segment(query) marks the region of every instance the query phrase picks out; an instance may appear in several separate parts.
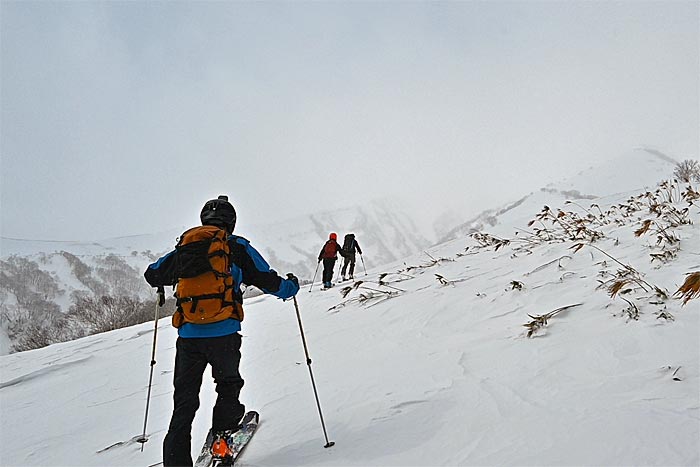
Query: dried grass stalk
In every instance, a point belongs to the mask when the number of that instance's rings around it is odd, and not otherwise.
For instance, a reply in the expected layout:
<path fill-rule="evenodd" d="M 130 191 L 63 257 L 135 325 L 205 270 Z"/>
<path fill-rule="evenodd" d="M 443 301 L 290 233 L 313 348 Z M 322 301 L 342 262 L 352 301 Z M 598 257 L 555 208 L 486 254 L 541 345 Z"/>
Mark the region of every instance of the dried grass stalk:
<path fill-rule="evenodd" d="M 582 303 L 577 304 L 569 305 L 562 307 L 556 309 L 546 314 L 542 315 L 535 315 L 535 316 L 528 314 L 528 316 L 534 320 L 529 323 L 527 323 L 522 326 L 529 328 L 527 336 L 529 338 L 538 330 L 542 327 L 546 326 L 550 318 L 564 310 L 582 305 Z"/>
<path fill-rule="evenodd" d="M 696 271 L 688 274 L 688 276 L 685 281 L 683 285 L 674 293 L 674 298 L 677 294 L 681 298 L 683 298 L 683 306 L 690 300 L 696 298 L 700 296 L 700 271 Z"/>
<path fill-rule="evenodd" d="M 626 293 L 623 289 L 626 285 L 630 283 L 631 281 L 627 279 L 621 279 L 613 282 L 607 289 L 609 294 L 610 294 L 611 298 L 615 298 L 618 293 Z"/>
<path fill-rule="evenodd" d="M 451 281 L 444 278 L 445 277 L 439 274 L 435 274 L 436 278 L 440 284 L 447 286 L 448 285 L 454 285 L 454 281 Z"/>
<path fill-rule="evenodd" d="M 639 320 L 639 310 L 637 306 L 632 302 L 631 301 L 621 297 L 625 302 L 627 302 L 629 306 L 625 309 L 623 310 L 627 315 L 629 319 L 635 320 Z"/>
<path fill-rule="evenodd" d="M 650 228 L 652 224 L 652 220 L 645 220 L 642 225 L 638 230 L 634 231 L 634 236 L 639 237 L 649 231 Z"/>

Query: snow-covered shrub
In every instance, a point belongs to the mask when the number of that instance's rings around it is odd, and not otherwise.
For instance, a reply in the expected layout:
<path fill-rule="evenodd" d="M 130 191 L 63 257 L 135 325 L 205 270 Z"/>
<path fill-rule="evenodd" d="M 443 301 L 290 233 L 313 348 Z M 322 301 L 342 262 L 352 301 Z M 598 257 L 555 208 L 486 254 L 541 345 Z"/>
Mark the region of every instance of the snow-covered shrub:
<path fill-rule="evenodd" d="M 698 161 L 687 159 L 677 164 L 674 171 L 674 177 L 680 181 L 685 183 L 696 182 L 700 182 L 700 164 Z"/>
<path fill-rule="evenodd" d="M 61 254 L 67 261 L 71 268 L 73 275 L 95 295 L 98 296 L 105 294 L 108 292 L 107 286 L 93 276 L 93 268 L 85 263 L 76 256 L 63 250 Z"/>
<path fill-rule="evenodd" d="M 13 295 L 18 305 L 24 307 L 39 300 L 43 300 L 50 301 L 63 293 L 55 279 L 48 272 L 41 270 L 36 262 L 29 260 L 25 258 L 12 255 L 5 261 L 0 261 L 0 287 L 5 293 L 9 293 Z"/>
<path fill-rule="evenodd" d="M 0 261 L 0 324 L 6 331 L 12 343 L 13 350 L 18 351 L 40 347 L 52 343 L 49 334 L 55 334 L 58 324 L 64 317 L 59 307 L 53 300 L 64 293 L 52 275 L 45 271 L 41 270 L 36 262 L 17 256 L 11 256 L 4 261 Z"/>
<path fill-rule="evenodd" d="M 143 279 L 141 272 L 129 265 L 125 260 L 118 256 L 111 254 L 99 261 L 99 265 L 96 269 L 97 274 L 109 290 L 108 295 L 115 297 L 130 297 L 137 298 L 150 288 Z"/>
<path fill-rule="evenodd" d="M 85 331 L 68 317 L 64 314 L 58 311 L 49 313 L 45 313 L 41 319 L 35 319 L 28 322 L 22 327 L 20 332 L 14 340 L 13 350 L 17 352 L 41 348 L 55 343 L 69 341 L 82 337 L 86 335 Z"/>
<path fill-rule="evenodd" d="M 99 297 L 80 296 L 70 309 L 68 316 L 86 326 L 90 334 L 100 333 L 139 324 L 154 319 L 154 312 L 155 301 L 142 301 L 136 298 L 125 296 L 105 296 Z M 174 307 L 172 300 L 168 300 L 161 309 L 159 314 L 171 314 Z"/>

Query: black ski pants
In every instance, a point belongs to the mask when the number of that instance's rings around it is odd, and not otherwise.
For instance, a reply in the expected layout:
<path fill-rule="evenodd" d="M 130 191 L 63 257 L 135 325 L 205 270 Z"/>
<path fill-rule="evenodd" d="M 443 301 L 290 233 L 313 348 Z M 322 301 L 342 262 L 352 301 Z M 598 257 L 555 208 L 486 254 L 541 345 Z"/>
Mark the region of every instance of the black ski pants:
<path fill-rule="evenodd" d="M 341 271 L 343 278 L 346 274 L 346 270 L 349 264 L 349 276 L 354 276 L 354 272 L 356 259 L 355 253 L 353 253 L 346 256 L 344 257 L 344 261 L 342 269 L 342 273 Z"/>
<path fill-rule="evenodd" d="M 323 272 L 322 279 L 324 283 L 332 281 L 334 269 L 336 261 L 336 258 L 323 258 L 323 265 L 324 267 Z"/>
<path fill-rule="evenodd" d="M 239 394 L 244 382 L 239 373 L 241 334 L 235 333 L 227 336 L 208 338 L 177 338 L 174 377 L 174 408 L 168 431 L 163 443 L 163 465 L 167 467 L 184 466 L 191 467 L 193 463 L 191 455 L 191 431 L 192 423 L 199 405 L 199 393 L 204 373 L 208 363 L 212 368 L 212 375 L 216 384 L 217 400 L 213 409 L 212 431 L 235 429 L 245 412 L 245 408 L 239 401 Z"/>

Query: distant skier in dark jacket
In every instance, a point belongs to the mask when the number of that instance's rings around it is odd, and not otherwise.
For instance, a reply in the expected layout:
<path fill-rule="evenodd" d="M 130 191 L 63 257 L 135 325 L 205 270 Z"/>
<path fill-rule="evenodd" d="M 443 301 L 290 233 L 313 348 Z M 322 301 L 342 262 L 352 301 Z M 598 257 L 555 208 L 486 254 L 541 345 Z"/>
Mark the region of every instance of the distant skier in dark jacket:
<path fill-rule="evenodd" d="M 145 274 L 147 281 L 159 290 L 161 305 L 164 301 L 164 286 L 177 284 L 178 309 L 173 316 L 173 325 L 178 328 L 174 373 L 174 407 L 168 431 L 163 443 L 163 466 L 192 466 L 191 449 L 191 433 L 192 423 L 199 405 L 199 393 L 206 366 L 210 364 L 218 396 L 213 410 L 212 427 L 215 441 L 229 441 L 245 412 L 245 407 L 239 402 L 239 394 L 244 383 L 239 371 L 241 337 L 239 333 L 243 316 L 241 284 L 254 285 L 265 293 L 284 299 L 294 296 L 299 291 L 298 279 L 289 273 L 286 279 L 280 277 L 246 239 L 232 234 L 237 214 L 225 195 L 217 199 L 208 201 L 201 211 L 200 218 L 203 225 L 189 230 L 183 234 L 177 248 L 149 266 Z M 222 283 L 216 294 L 201 289 L 210 285 L 205 281 L 218 281 Z M 195 235 L 214 235 L 207 240 L 184 242 L 191 237 Z M 209 242 L 197 264 L 199 246 L 205 241 Z M 203 262 L 208 270 L 202 274 L 198 268 Z M 215 264 L 221 265 L 222 271 L 216 271 Z"/>
<path fill-rule="evenodd" d="M 362 255 L 362 251 L 358 243 L 355 238 L 354 234 L 350 233 L 344 236 L 344 241 L 341 253 L 344 259 L 344 261 L 341 273 L 343 282 L 346 280 L 346 271 L 349 264 L 349 279 L 354 280 L 354 273 L 356 258 L 356 252 Z"/>
<path fill-rule="evenodd" d="M 330 233 L 329 239 L 322 248 L 318 256 L 318 260 L 319 262 L 323 261 L 324 266 L 322 280 L 325 289 L 332 287 L 332 281 L 335 263 L 337 259 L 337 254 L 341 252 L 341 248 L 337 241 L 337 233 Z"/>

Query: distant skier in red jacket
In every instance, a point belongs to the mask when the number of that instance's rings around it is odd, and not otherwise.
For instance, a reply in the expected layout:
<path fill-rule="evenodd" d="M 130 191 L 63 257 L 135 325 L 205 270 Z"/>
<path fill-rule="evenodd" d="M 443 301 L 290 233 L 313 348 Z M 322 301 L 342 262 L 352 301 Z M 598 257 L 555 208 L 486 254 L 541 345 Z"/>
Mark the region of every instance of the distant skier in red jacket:
<path fill-rule="evenodd" d="M 324 289 L 332 288 L 332 281 L 334 268 L 338 253 L 342 254 L 340 245 L 337 242 L 337 233 L 330 233 L 329 239 L 322 248 L 318 256 L 318 260 L 319 262 L 323 261 L 324 266 L 322 279 Z"/>

